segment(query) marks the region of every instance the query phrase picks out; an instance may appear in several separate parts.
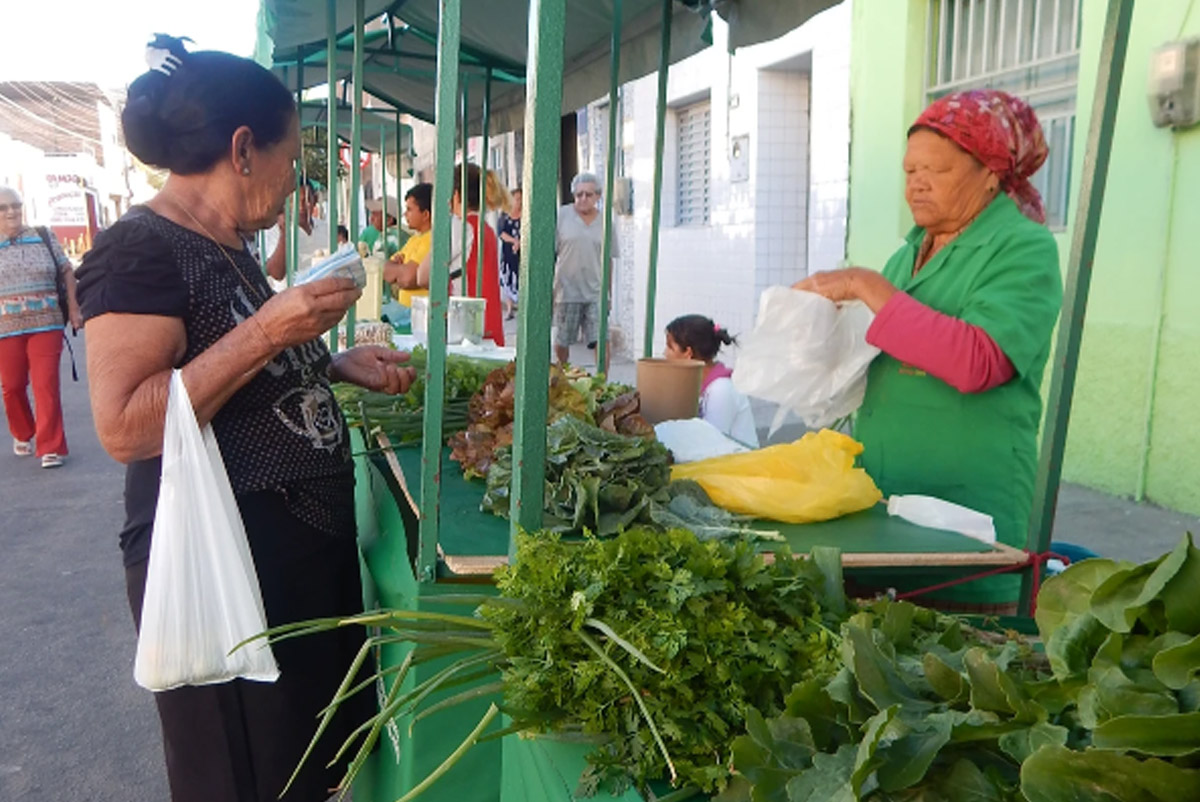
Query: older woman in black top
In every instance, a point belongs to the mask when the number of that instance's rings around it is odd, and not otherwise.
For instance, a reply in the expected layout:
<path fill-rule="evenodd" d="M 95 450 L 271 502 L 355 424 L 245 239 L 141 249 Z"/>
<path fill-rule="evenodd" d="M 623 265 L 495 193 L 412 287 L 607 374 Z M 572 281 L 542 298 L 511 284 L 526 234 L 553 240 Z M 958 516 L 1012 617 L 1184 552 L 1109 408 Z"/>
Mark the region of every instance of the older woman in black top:
<path fill-rule="evenodd" d="M 327 279 L 273 294 L 245 243 L 249 233 L 273 225 L 295 183 L 294 163 L 300 153 L 297 113 L 291 95 L 277 79 L 252 61 L 217 52 L 185 53 L 176 41 L 172 53 L 131 85 L 122 119 L 127 146 L 140 160 L 171 171 L 159 195 L 100 235 L 78 273 L 80 302 L 86 323 L 93 412 L 100 440 L 113 457 L 127 464 L 126 524 L 121 534 L 131 608 L 139 619 L 158 487 L 168 382 L 173 368 L 180 368 L 201 426 L 211 421 L 247 531 L 270 626 L 313 617 L 355 614 L 362 609 L 353 500 L 354 481 L 347 430 L 330 389 L 330 381 L 350 381 L 379 391 L 402 392 L 413 379 L 404 354 L 373 347 L 356 348 L 331 357 L 319 337 L 338 322 L 360 294 L 351 280 Z M 157 694 L 173 801 L 222 802 L 277 799 L 313 732 L 316 713 L 330 700 L 362 640 L 349 631 L 279 643 L 275 649 L 282 676 L 275 684 L 236 681 Z M 325 801 L 341 770 L 325 768 L 333 753 L 313 755 L 284 800 Z"/>

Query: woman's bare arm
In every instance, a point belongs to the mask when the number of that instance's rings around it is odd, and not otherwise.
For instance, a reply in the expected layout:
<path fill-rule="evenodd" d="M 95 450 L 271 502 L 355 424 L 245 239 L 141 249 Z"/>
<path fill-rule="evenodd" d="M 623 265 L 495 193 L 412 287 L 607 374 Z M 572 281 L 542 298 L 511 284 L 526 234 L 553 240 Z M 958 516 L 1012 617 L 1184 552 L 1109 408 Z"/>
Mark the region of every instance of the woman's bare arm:
<path fill-rule="evenodd" d="M 102 445 L 115 460 L 129 462 L 156 456 L 161 450 L 170 372 L 182 358 L 187 345 L 183 321 L 173 317 L 108 313 L 87 322 L 89 384 L 95 425 Z M 260 311 L 237 326 L 183 368 L 183 377 L 200 425 L 208 423 L 235 392 L 249 382 L 266 363 L 285 348 L 314 339 L 333 327 L 360 294 L 350 279 L 326 279 L 290 289 L 273 297 Z"/>

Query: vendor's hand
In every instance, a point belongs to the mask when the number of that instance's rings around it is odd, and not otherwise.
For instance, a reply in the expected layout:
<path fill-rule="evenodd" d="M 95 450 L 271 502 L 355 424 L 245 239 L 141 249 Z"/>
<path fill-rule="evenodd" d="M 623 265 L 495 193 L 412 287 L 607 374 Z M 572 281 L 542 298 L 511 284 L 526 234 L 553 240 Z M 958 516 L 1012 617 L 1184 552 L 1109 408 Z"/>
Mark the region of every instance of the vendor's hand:
<path fill-rule="evenodd" d="M 335 326 L 361 295 L 361 291 L 350 278 L 325 278 L 289 288 L 272 297 L 250 320 L 257 324 L 273 348 L 281 349 L 307 342 L 323 335 Z"/>
<path fill-rule="evenodd" d="M 68 321 L 73 330 L 76 331 L 83 329 L 84 323 L 79 305 L 75 303 L 68 303 Z"/>
<path fill-rule="evenodd" d="M 867 268 L 853 267 L 844 269 L 818 272 L 793 285 L 793 289 L 802 290 L 816 293 L 834 302 L 861 300 L 875 312 L 879 311 L 887 301 L 898 290 L 878 272 Z"/>
<path fill-rule="evenodd" d="M 347 381 L 371 390 L 392 394 L 405 393 L 415 378 L 415 370 L 402 364 L 408 361 L 409 353 L 380 346 L 367 345 L 355 347 L 334 356 L 329 377 L 335 381 Z"/>

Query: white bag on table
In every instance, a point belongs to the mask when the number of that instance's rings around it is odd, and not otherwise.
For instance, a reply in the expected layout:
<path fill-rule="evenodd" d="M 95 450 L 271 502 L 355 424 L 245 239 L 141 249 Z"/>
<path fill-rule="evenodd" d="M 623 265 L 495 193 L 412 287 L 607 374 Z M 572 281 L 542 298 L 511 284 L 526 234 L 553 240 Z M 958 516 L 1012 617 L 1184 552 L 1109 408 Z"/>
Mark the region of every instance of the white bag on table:
<path fill-rule="evenodd" d="M 856 410 L 861 405 L 865 392 L 867 368 L 880 350 L 867 343 L 864 337 L 875 315 L 861 302 L 837 304 L 815 293 L 779 286 L 766 289 L 761 296 L 755 329 L 741 343 L 732 379 L 737 390 L 745 395 L 776 403 L 780 406 L 771 427 L 772 434 L 778 429 L 789 411 L 795 413 L 808 427 L 816 429 L 828 426 Z"/>
<path fill-rule="evenodd" d="M 271 651 L 263 640 L 229 653 L 235 645 L 267 629 L 266 617 L 252 557 L 239 511 L 210 425 L 201 432 L 179 370 L 171 375 L 164 433 L 161 482 L 155 517 L 134 671 L 136 683 L 149 690 L 162 691 L 182 686 L 221 683 L 240 677 L 273 683 L 280 674 Z"/>

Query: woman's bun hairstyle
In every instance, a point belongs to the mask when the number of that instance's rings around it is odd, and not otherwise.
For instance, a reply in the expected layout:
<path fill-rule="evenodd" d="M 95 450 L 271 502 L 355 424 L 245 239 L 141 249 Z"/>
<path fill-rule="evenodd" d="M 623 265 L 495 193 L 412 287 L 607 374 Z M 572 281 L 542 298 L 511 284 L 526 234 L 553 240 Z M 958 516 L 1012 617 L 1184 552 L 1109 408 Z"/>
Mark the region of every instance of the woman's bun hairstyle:
<path fill-rule="evenodd" d="M 666 327 L 666 331 L 680 348 L 685 349 L 690 348 L 695 358 L 706 362 L 715 359 L 722 345 L 733 345 L 737 340 L 728 331 L 714 323 L 712 319 L 702 315 L 692 314 L 676 318 Z"/>
<path fill-rule="evenodd" d="M 184 54 L 178 66 L 168 73 L 155 67 L 137 78 L 130 86 L 121 119 L 126 146 L 141 162 L 182 175 L 206 172 L 228 153 L 233 133 L 242 125 L 251 129 L 258 149 L 281 142 L 287 135 L 296 106 L 291 94 L 271 72 L 249 59 L 215 50 Z"/>

